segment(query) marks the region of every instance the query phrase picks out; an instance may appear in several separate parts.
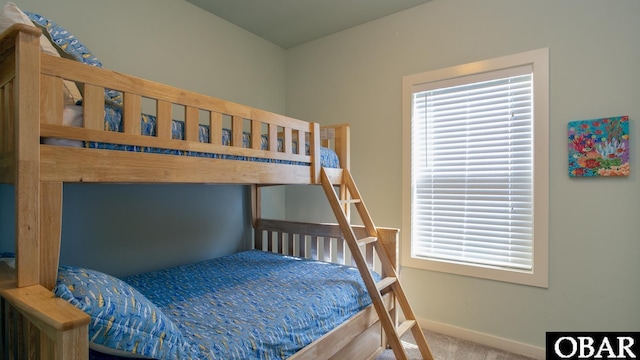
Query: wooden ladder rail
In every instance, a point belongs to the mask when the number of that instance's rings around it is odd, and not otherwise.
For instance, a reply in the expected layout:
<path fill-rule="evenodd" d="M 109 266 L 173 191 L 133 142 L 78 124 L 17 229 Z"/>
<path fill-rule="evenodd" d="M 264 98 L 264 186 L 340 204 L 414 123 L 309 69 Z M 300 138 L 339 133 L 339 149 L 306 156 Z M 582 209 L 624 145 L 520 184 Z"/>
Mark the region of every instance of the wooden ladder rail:
<path fill-rule="evenodd" d="M 428 360 L 433 360 L 433 356 L 425 337 L 418 323 L 398 278 L 396 271 L 385 249 L 378 239 L 377 230 L 351 175 L 345 168 L 343 172 L 341 188 L 345 187 L 350 196 L 347 200 L 341 201 L 324 169 L 321 169 L 321 184 L 327 197 L 359 271 L 361 274 L 390 346 L 396 358 L 406 360 L 408 356 L 400 339 L 410 329 L 423 359 Z M 368 267 L 360 246 L 372 242 L 382 267 L 382 280 L 376 284 Z M 384 305 L 381 294 L 386 291 L 392 291 L 402 311 L 405 320 L 397 326 Z M 345 203 L 354 204 L 369 237 L 357 239 L 345 210 Z"/>

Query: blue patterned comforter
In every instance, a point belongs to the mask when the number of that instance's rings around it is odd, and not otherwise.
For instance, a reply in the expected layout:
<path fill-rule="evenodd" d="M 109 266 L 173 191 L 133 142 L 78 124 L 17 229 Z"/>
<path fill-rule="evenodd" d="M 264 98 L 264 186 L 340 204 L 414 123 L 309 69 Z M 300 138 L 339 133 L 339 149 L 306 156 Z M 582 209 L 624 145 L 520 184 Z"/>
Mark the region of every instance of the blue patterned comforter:
<path fill-rule="evenodd" d="M 350 267 L 253 250 L 206 261 L 139 275 L 123 278 L 162 310 L 180 329 L 188 337 L 198 344 L 204 358 L 215 359 L 283 359 L 290 356 L 370 304 L 370 299 L 357 269 Z M 95 360 L 119 359 L 92 351 L 90 359 Z"/>
<path fill-rule="evenodd" d="M 198 152 L 127 145 L 122 145 L 97 142 L 84 142 L 85 147 L 93 148 L 128 151 L 157 153 L 227 159 L 300 165 L 310 165 L 309 163 L 241 156 Z M 105 107 L 105 130 L 109 131 L 122 132 L 122 106 L 107 104 Z M 339 160 L 336 153 L 332 150 L 327 148 L 321 147 L 321 165 L 325 167 L 334 168 L 340 168 Z M 141 118 L 141 135 L 156 136 L 156 117 L 151 115 L 143 114 Z M 184 140 L 184 121 L 172 120 L 172 139 Z M 199 141 L 205 143 L 209 143 L 209 126 L 205 125 L 199 125 Z M 230 145 L 231 134 L 231 130 L 227 129 L 223 129 L 222 140 L 223 145 Z M 248 148 L 251 142 L 251 134 L 247 132 L 243 132 L 243 147 Z M 261 150 L 268 150 L 268 137 L 264 134 L 261 139 Z M 283 142 L 281 138 L 278 139 L 278 151 L 283 152 Z M 293 143 L 293 152 L 297 153 L 298 144 L 295 140 Z M 305 154 L 309 155 L 309 144 L 305 144 Z"/>

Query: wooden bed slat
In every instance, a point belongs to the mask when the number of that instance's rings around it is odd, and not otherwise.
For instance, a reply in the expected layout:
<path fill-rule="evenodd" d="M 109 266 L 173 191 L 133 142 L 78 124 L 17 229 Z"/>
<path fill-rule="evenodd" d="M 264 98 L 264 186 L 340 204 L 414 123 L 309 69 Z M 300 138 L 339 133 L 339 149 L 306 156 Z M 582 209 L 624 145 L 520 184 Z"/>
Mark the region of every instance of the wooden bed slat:
<path fill-rule="evenodd" d="M 296 132 L 295 130 L 296 140 L 298 145 L 297 150 L 297 154 L 305 154 L 305 151 L 306 137 L 304 132 L 297 130 Z"/>
<path fill-rule="evenodd" d="M 157 100 L 156 107 L 157 117 L 156 121 L 157 121 L 156 129 L 157 137 L 163 139 L 172 139 L 172 112 L 171 103 L 161 100 Z"/>
<path fill-rule="evenodd" d="M 187 105 L 185 112 L 185 140 L 189 141 L 198 142 L 199 140 L 199 109 Z"/>
<path fill-rule="evenodd" d="M 261 129 L 261 123 L 258 121 L 251 121 L 251 147 L 254 149 L 261 149 L 262 138 Z"/>
<path fill-rule="evenodd" d="M 141 115 L 141 97 L 137 95 L 129 93 L 124 93 L 123 125 L 124 133 L 129 134 L 136 135 L 140 135 L 141 131 L 140 121 Z"/>
<path fill-rule="evenodd" d="M 238 147 L 243 147 L 243 118 L 239 116 L 233 116 L 232 121 L 232 127 L 231 146 Z"/>
<path fill-rule="evenodd" d="M 104 89 L 105 88 L 88 84 L 84 84 L 83 102 L 84 118 L 84 128 L 96 130 L 104 130 Z"/>
<path fill-rule="evenodd" d="M 284 140 L 283 138 L 284 146 L 284 152 L 288 154 L 289 154 L 293 153 L 292 134 L 292 130 L 289 128 L 285 128 L 284 131 Z"/>
<path fill-rule="evenodd" d="M 209 140 L 211 144 L 218 145 L 222 145 L 222 114 L 215 112 L 210 112 L 210 129 Z"/>
<path fill-rule="evenodd" d="M 268 130 L 268 134 L 269 150 L 272 151 L 278 151 L 278 145 L 277 134 L 278 136 L 277 126 L 274 124 L 269 124 Z"/>
<path fill-rule="evenodd" d="M 62 125 L 63 121 L 64 100 L 63 87 L 63 79 L 49 76 L 41 76 L 41 99 L 40 103 L 41 121 L 45 123 Z"/>

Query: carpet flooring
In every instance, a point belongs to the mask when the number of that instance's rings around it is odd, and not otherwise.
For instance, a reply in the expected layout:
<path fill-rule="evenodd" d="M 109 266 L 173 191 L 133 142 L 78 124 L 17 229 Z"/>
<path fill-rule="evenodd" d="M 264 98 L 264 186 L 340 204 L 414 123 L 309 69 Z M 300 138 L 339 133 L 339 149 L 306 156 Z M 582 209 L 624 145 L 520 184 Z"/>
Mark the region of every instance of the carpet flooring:
<path fill-rule="evenodd" d="M 425 335 L 429 344 L 433 357 L 437 360 L 532 360 L 531 358 L 524 356 L 507 352 L 468 341 L 452 337 L 429 331 L 425 331 Z M 414 360 L 422 359 L 422 358 L 409 331 L 402 339 L 405 346 L 409 359 Z M 378 356 L 377 360 L 394 360 L 396 359 L 391 349 L 388 349 Z"/>

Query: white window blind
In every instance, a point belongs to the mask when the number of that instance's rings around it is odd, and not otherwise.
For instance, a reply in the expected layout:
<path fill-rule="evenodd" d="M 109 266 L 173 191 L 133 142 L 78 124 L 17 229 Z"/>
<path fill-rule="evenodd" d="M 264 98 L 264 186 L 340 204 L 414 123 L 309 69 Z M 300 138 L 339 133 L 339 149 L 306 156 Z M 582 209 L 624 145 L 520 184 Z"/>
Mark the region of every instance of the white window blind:
<path fill-rule="evenodd" d="M 412 139 L 411 171 L 412 193 L 412 257 L 531 271 L 533 264 L 533 103 L 532 70 L 530 66 L 521 67 L 424 84 L 414 87 L 412 97 L 411 135 Z"/>

